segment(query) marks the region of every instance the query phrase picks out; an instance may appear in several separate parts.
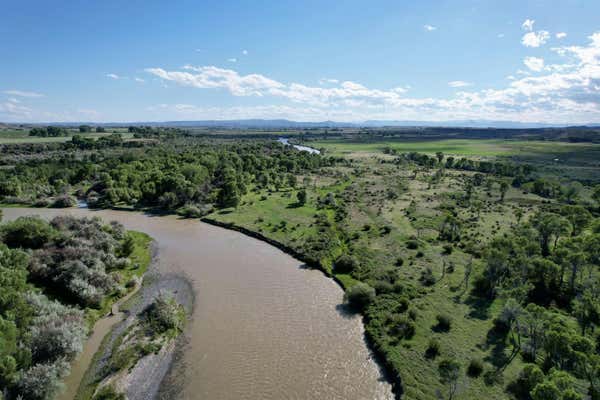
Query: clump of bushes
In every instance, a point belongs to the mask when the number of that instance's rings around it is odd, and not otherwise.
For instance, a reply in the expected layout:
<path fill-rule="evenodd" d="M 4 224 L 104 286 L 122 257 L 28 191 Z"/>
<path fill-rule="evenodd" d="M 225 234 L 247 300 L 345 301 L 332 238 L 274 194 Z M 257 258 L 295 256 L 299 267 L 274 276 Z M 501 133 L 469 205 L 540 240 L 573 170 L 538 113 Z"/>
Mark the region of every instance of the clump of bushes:
<path fill-rule="evenodd" d="M 415 250 L 419 248 L 419 243 L 417 240 L 411 239 L 406 242 L 406 246 L 408 249 Z"/>
<path fill-rule="evenodd" d="M 442 331 L 445 332 L 449 331 L 451 327 L 451 321 L 452 321 L 450 316 L 446 314 L 437 314 L 436 317 L 437 324 L 435 326 L 436 330 Z"/>
<path fill-rule="evenodd" d="M 43 246 L 55 236 L 56 232 L 49 223 L 36 216 L 28 216 L 24 217 L 20 217 L 13 221 L 5 224 L 0 229 L 0 238 L 8 247 L 15 248 L 38 249 Z"/>
<path fill-rule="evenodd" d="M 362 311 L 375 300 L 376 294 L 375 289 L 363 282 L 360 282 L 355 285 L 351 287 L 346 291 L 345 295 L 345 299 L 349 305 L 349 306 L 358 311 Z"/>
<path fill-rule="evenodd" d="M 107 385 L 99 389 L 97 393 L 94 395 L 93 400 L 126 400 L 126 396 L 122 393 L 117 392 L 115 388 L 111 385 Z"/>
<path fill-rule="evenodd" d="M 334 272 L 339 273 L 347 274 L 352 272 L 356 270 L 358 266 L 358 261 L 354 257 L 344 254 L 338 257 L 334 263 Z"/>
<path fill-rule="evenodd" d="M 75 206 L 77 203 L 76 199 L 72 196 L 66 194 L 56 197 L 52 203 L 52 207 L 59 208 L 67 208 Z"/>
<path fill-rule="evenodd" d="M 421 281 L 423 285 L 428 286 L 435 284 L 436 280 L 432 270 L 428 265 L 421 273 L 420 280 Z"/>
<path fill-rule="evenodd" d="M 472 358 L 467 368 L 467 374 L 471 377 L 479 377 L 482 373 L 484 369 L 484 364 L 482 360 L 478 358 Z"/>
<path fill-rule="evenodd" d="M 425 357 L 430 359 L 434 359 L 436 357 L 440 354 L 440 345 L 439 341 L 435 338 L 430 338 L 425 353 Z"/>
<path fill-rule="evenodd" d="M 144 311 L 146 325 L 153 336 L 164 334 L 170 331 L 176 334 L 182 330 L 185 320 L 185 311 L 182 306 L 176 301 L 172 295 L 161 293 L 149 307 Z"/>

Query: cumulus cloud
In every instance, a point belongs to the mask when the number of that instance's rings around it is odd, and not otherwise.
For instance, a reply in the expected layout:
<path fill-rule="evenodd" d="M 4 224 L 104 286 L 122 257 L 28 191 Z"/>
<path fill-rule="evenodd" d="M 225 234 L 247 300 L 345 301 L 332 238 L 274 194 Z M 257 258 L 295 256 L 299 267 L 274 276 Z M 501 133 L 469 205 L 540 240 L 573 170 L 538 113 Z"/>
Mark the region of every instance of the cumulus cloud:
<path fill-rule="evenodd" d="M 235 96 L 252 96 L 278 99 L 279 105 L 232 108 L 201 108 L 190 105 L 177 107 L 179 113 L 187 112 L 191 115 L 202 115 L 209 118 L 221 115 L 225 118 L 250 117 L 264 118 L 281 117 L 304 120 L 328 119 L 349 121 L 369 119 L 406 119 L 423 120 L 480 119 L 558 122 L 563 123 L 583 123 L 600 121 L 600 31 L 590 36 L 588 44 L 580 46 L 563 46 L 552 49 L 563 62 L 547 65 L 542 58 L 528 57 L 523 61 L 528 69 L 509 76 L 505 87 L 484 90 L 460 91 L 447 98 L 417 97 L 407 96 L 405 87 L 382 89 L 372 88 L 357 82 L 328 80 L 327 85 L 315 87 L 295 82 L 282 82 L 260 74 L 243 75 L 234 70 L 208 66 L 186 66 L 181 70 L 171 71 L 160 68 L 150 68 L 145 71 L 166 82 L 201 89 L 223 89 Z M 166 113 L 176 109 L 174 105 L 166 105 L 162 110 Z"/>
<path fill-rule="evenodd" d="M 465 87 L 472 86 L 472 83 L 460 80 L 455 80 L 457 81 L 452 81 L 448 82 L 448 85 L 451 87 L 456 88 L 460 88 Z"/>
<path fill-rule="evenodd" d="M 116 74 L 112 73 L 108 73 L 107 75 L 106 73 L 106 77 L 117 80 L 120 79 L 120 76 Z"/>
<path fill-rule="evenodd" d="M 543 70 L 544 66 L 544 59 L 535 57 L 526 57 L 523 61 L 526 66 L 531 70 L 537 72 L 539 72 Z"/>
<path fill-rule="evenodd" d="M 563 32 L 559 32 L 557 33 L 556 33 L 555 37 L 558 39 L 562 39 L 566 37 L 567 35 L 567 33 Z"/>
<path fill-rule="evenodd" d="M 434 31 L 438 28 L 437 27 L 427 24 L 423 26 L 424 29 L 429 32 Z"/>
<path fill-rule="evenodd" d="M 522 38 L 521 42 L 524 46 L 537 48 L 546 43 L 550 37 L 550 32 L 543 30 L 539 31 L 526 33 Z"/>
<path fill-rule="evenodd" d="M 526 31 L 532 31 L 534 26 L 535 20 L 527 19 L 523 22 L 522 27 L 522 29 Z"/>
<path fill-rule="evenodd" d="M 3 93 L 8 95 L 22 97 L 31 98 L 35 98 L 44 97 L 44 94 L 39 93 L 35 92 L 18 90 L 5 90 Z"/>

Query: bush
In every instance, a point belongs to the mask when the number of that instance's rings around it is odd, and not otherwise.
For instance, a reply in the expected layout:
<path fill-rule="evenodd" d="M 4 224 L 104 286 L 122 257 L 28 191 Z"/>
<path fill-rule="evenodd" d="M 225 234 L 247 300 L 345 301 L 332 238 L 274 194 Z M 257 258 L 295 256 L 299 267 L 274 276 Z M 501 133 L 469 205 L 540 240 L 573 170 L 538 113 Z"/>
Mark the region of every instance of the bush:
<path fill-rule="evenodd" d="M 395 264 L 397 267 L 401 267 L 404 263 L 404 259 L 402 257 L 398 257 L 395 262 Z"/>
<path fill-rule="evenodd" d="M 21 373 L 16 383 L 16 391 L 18 395 L 27 400 L 51 400 L 62 386 L 60 380 L 68 374 L 69 366 L 67 362 L 63 361 L 59 361 L 55 363 L 45 364 L 38 364 Z"/>
<path fill-rule="evenodd" d="M 438 314 L 436 317 L 437 323 L 435 327 L 437 330 L 446 332 L 450 330 L 451 326 L 451 318 L 449 315 L 445 314 Z"/>
<path fill-rule="evenodd" d="M 365 283 L 360 282 L 348 289 L 345 294 L 345 299 L 351 307 L 359 311 L 363 310 L 372 303 L 376 296 L 375 289 Z"/>
<path fill-rule="evenodd" d="M 470 362 L 467 369 L 467 374 L 471 377 L 478 377 L 480 376 L 484 369 L 484 364 L 482 360 L 478 358 L 473 358 Z"/>
<path fill-rule="evenodd" d="M 448 255 L 452 254 L 453 250 L 453 246 L 450 244 L 445 244 L 443 247 L 443 253 Z"/>
<path fill-rule="evenodd" d="M 19 247 L 33 249 L 38 249 L 45 245 L 55 235 L 55 231 L 47 222 L 36 216 L 28 216 L 26 217 L 20 217 L 13 221 L 5 224 L 0 231 L 0 235 L 5 244 L 9 247 L 15 248 Z"/>
<path fill-rule="evenodd" d="M 419 242 L 416 240 L 409 240 L 406 242 L 406 246 L 409 250 L 410 249 L 414 250 L 419 248 Z"/>
<path fill-rule="evenodd" d="M 409 319 L 410 317 L 413 321 L 417 321 L 416 320 L 418 316 L 418 313 L 416 309 L 412 308 L 410 309 L 409 309 L 408 313 Z"/>
<path fill-rule="evenodd" d="M 170 295 L 161 293 L 149 307 L 145 311 L 147 323 L 153 334 L 162 334 L 168 332 L 166 331 L 174 330 L 178 332 L 182 330 L 185 319 L 185 313 L 182 306 Z"/>
<path fill-rule="evenodd" d="M 127 399 L 125 395 L 116 391 L 116 389 L 112 385 L 108 385 L 101 388 L 94 396 L 92 400 L 125 400 Z"/>
<path fill-rule="evenodd" d="M 426 267 L 421 273 L 420 281 L 426 286 L 430 286 L 434 284 L 435 284 L 436 280 L 430 267 Z"/>
<path fill-rule="evenodd" d="M 440 346 L 439 341 L 435 338 L 430 338 L 425 353 L 425 357 L 431 359 L 435 358 L 436 357 L 440 354 Z"/>
<path fill-rule="evenodd" d="M 346 254 L 339 256 L 334 263 L 334 272 L 339 273 L 347 274 L 352 272 L 357 269 L 358 265 L 358 261 L 353 257 Z"/>
<path fill-rule="evenodd" d="M 390 334 L 394 337 L 399 338 L 409 339 L 413 337 L 415 333 L 415 326 L 412 320 L 402 315 L 396 315 L 391 319 L 392 326 L 390 330 Z"/>
<path fill-rule="evenodd" d="M 52 207 L 59 208 L 67 208 L 75 206 L 77 203 L 76 199 L 74 197 L 65 194 L 65 195 L 58 196 L 52 203 Z"/>
<path fill-rule="evenodd" d="M 514 394 L 518 398 L 528 398 L 531 392 L 539 383 L 543 382 L 545 377 L 544 374 L 538 366 L 534 364 L 525 365 L 515 381 L 511 382 L 508 386 L 508 390 Z"/>

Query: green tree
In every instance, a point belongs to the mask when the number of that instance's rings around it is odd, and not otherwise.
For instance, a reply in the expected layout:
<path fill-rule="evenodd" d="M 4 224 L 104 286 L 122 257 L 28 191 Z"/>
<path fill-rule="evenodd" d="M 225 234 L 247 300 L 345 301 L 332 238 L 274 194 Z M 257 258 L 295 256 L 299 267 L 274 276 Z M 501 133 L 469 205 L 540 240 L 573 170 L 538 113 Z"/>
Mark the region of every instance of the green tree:
<path fill-rule="evenodd" d="M 301 205 L 305 205 L 307 201 L 307 193 L 306 189 L 302 188 L 304 189 L 299 190 L 297 194 L 297 199 L 299 204 Z"/>
<path fill-rule="evenodd" d="M 369 305 L 373 302 L 376 296 L 375 289 L 363 282 L 360 282 L 346 290 L 345 297 L 346 300 L 351 307 L 357 310 L 362 311 Z"/>
<path fill-rule="evenodd" d="M 441 382 L 448 386 L 448 394 L 447 399 L 451 400 L 457 392 L 461 366 L 460 366 L 459 362 L 454 359 L 443 359 L 438 365 L 438 373 L 439 373 Z"/>

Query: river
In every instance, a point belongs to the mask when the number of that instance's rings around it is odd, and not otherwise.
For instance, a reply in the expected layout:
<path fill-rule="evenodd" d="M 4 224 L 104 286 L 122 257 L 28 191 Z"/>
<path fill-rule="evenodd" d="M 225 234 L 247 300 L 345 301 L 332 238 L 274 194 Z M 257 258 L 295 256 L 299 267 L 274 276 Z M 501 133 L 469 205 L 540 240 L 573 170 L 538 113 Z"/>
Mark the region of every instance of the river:
<path fill-rule="evenodd" d="M 41 209 L 5 208 L 4 219 L 11 220 L 23 215 L 40 215 L 46 218 L 66 213 L 81 216 L 97 215 L 106 221 L 117 220 L 127 228 L 146 232 L 156 240 L 158 247 L 158 267 L 162 272 L 183 274 L 192 281 L 196 300 L 192 315 L 185 332 L 185 346 L 171 373 L 183 378 L 180 399 L 209 399 L 213 400 L 324 399 L 370 400 L 393 399 L 390 385 L 382 377 L 365 344 L 363 327 L 359 316 L 346 314 L 342 310 L 343 291 L 334 281 L 325 277 L 320 271 L 304 268 L 300 262 L 270 245 L 242 234 L 193 220 L 181 219 L 175 216 L 152 216 L 134 212 L 105 210 L 93 211 L 86 209 Z"/>
<path fill-rule="evenodd" d="M 288 138 L 284 138 L 282 137 L 278 139 L 278 142 L 283 144 L 287 146 L 291 145 L 296 149 L 302 151 L 306 151 L 310 153 L 316 154 L 320 154 L 320 150 L 311 147 L 300 145 L 292 144 L 290 143 Z"/>

